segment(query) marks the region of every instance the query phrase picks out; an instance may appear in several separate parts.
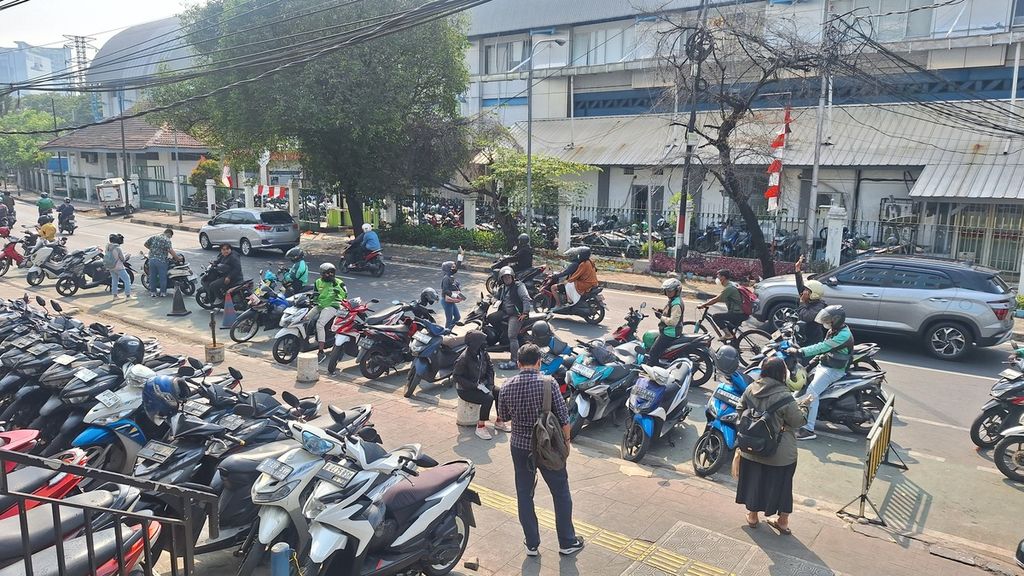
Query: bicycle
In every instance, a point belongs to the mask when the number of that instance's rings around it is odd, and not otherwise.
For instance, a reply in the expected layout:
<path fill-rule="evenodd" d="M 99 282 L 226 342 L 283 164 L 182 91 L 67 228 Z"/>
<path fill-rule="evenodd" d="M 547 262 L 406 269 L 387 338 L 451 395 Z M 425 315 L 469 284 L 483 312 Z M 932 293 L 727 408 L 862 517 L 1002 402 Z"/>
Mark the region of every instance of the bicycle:
<path fill-rule="evenodd" d="M 760 354 L 764 346 L 772 340 L 772 335 L 761 329 L 750 329 L 739 331 L 739 326 L 731 327 L 733 335 L 731 339 L 724 339 L 725 331 L 714 319 L 708 308 L 704 308 L 701 317 L 696 321 L 686 321 L 681 323 L 681 335 L 689 335 L 710 333 L 705 323 L 711 327 L 718 339 L 737 349 L 741 363 L 745 368 L 754 356 Z"/>

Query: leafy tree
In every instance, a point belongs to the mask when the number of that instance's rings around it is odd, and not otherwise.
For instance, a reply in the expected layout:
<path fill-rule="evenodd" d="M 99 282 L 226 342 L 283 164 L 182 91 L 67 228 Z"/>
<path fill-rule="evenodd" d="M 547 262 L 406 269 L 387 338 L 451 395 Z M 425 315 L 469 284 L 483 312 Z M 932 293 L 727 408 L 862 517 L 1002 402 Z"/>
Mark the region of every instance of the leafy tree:
<path fill-rule="evenodd" d="M 39 148 L 48 141 L 49 137 L 45 135 L 0 135 L 0 170 L 27 168 L 40 165 L 50 155 Z M 44 130 L 52 128 L 52 118 L 50 114 L 29 110 L 24 110 L 0 116 L 0 131 L 23 131 Z"/>
<path fill-rule="evenodd" d="M 15 109 L 35 110 L 51 116 L 51 128 L 52 126 L 52 115 L 55 111 L 57 118 L 57 126 L 62 127 L 76 125 L 93 121 L 93 114 L 89 95 L 59 94 L 31 94 L 15 99 Z"/>
<path fill-rule="evenodd" d="M 206 180 L 211 179 L 216 180 L 220 178 L 222 172 L 220 163 L 214 160 L 203 158 L 198 163 L 188 177 L 188 182 L 195 188 L 194 197 L 196 202 L 202 201 L 205 202 L 206 194 Z"/>
<path fill-rule="evenodd" d="M 347 47 L 302 65 L 279 72 L 262 82 L 243 85 L 164 115 L 175 125 L 223 152 L 228 161 L 252 162 L 263 149 L 300 151 L 304 171 L 314 184 L 345 197 L 351 209 L 354 228 L 362 225 L 362 201 L 418 186 L 434 186 L 448 178 L 462 157 L 456 151 L 461 141 L 458 98 L 469 81 L 464 62 L 465 26 L 459 18 L 447 18 Z M 186 11 L 182 18 L 190 44 L 200 63 L 219 69 L 226 60 L 275 48 L 287 54 L 289 45 L 312 40 L 368 20 L 421 5 L 417 0 L 382 0 L 344 4 L 332 10 L 311 14 L 314 2 L 303 0 L 214 0 Z M 253 75 L 253 70 L 225 70 L 153 90 L 152 101 L 162 103 L 201 93 Z M 231 34 L 241 26 L 248 27 L 267 25 L 243 34 Z M 221 24 L 228 16 L 251 11 L 248 16 Z"/>

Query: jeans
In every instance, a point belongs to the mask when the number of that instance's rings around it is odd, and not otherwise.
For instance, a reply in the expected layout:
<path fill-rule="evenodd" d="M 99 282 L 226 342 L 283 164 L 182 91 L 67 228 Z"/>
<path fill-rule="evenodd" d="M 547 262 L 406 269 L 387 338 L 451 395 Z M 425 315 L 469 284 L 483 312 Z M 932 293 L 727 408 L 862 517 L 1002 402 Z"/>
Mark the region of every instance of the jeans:
<path fill-rule="evenodd" d="M 117 296 L 118 292 L 119 280 L 124 284 L 124 293 L 127 297 L 131 295 L 131 279 L 126 269 L 117 270 L 111 271 L 111 292 L 112 296 Z"/>
<path fill-rule="evenodd" d="M 815 423 L 818 411 L 821 394 L 833 383 L 845 376 L 847 370 L 826 367 L 820 364 L 814 371 L 813 378 L 807 389 L 807 394 L 813 394 L 814 398 L 809 407 L 806 428 L 812 432 L 815 428 Z"/>
<path fill-rule="evenodd" d="M 148 263 L 149 270 L 150 290 L 153 293 L 158 293 L 166 296 L 167 290 L 169 261 L 163 260 L 158 260 L 150 259 Z"/>
<path fill-rule="evenodd" d="M 518 512 L 519 520 L 522 526 L 527 546 L 531 548 L 539 546 L 540 538 L 538 523 L 534 505 L 534 498 L 537 468 L 534 463 L 530 451 L 512 447 L 511 452 L 514 468 Z M 576 535 L 572 520 L 572 502 L 567 473 L 567 467 L 557 471 L 540 468 L 540 472 L 552 496 L 556 523 L 556 530 L 560 548 L 567 548 L 575 542 Z"/>
<path fill-rule="evenodd" d="M 442 307 L 446 316 L 445 328 L 450 331 L 461 319 L 461 315 L 457 303 L 442 301 Z"/>
<path fill-rule="evenodd" d="M 511 362 L 515 365 L 518 361 L 519 345 L 520 347 L 518 336 L 521 326 L 521 322 L 518 315 L 510 315 L 508 318 L 508 334 L 509 346 L 511 357 Z"/>
<path fill-rule="evenodd" d="M 478 388 L 468 389 L 459 388 L 457 391 L 458 396 L 463 400 L 480 406 L 478 422 L 487 422 L 490 418 L 490 412 L 493 405 L 497 402 L 499 391 L 498 387 L 492 387 L 492 393 L 488 394 Z"/>

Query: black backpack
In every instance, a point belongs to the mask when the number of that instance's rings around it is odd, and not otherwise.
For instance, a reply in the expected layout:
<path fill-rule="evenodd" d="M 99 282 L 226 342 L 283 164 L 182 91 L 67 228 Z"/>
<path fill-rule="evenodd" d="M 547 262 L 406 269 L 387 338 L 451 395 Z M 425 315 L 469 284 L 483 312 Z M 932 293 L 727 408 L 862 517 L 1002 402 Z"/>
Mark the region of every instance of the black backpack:
<path fill-rule="evenodd" d="M 776 428 L 774 413 L 791 402 L 796 400 L 787 393 L 786 397 L 769 406 L 765 411 L 759 411 L 749 407 L 744 409 L 737 424 L 737 448 L 746 453 L 766 457 L 772 456 L 777 450 L 781 440 L 781 430 Z"/>

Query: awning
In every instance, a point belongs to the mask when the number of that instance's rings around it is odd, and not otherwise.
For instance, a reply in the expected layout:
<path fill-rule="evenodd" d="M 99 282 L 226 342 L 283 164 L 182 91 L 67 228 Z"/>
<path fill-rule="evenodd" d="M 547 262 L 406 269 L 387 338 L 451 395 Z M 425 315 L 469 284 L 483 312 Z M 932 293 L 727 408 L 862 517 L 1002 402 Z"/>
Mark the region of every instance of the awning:
<path fill-rule="evenodd" d="M 1024 165 L 1015 162 L 992 162 L 980 164 L 954 164 L 926 166 L 910 192 L 911 197 L 924 198 L 1018 200 L 1024 200 Z"/>

